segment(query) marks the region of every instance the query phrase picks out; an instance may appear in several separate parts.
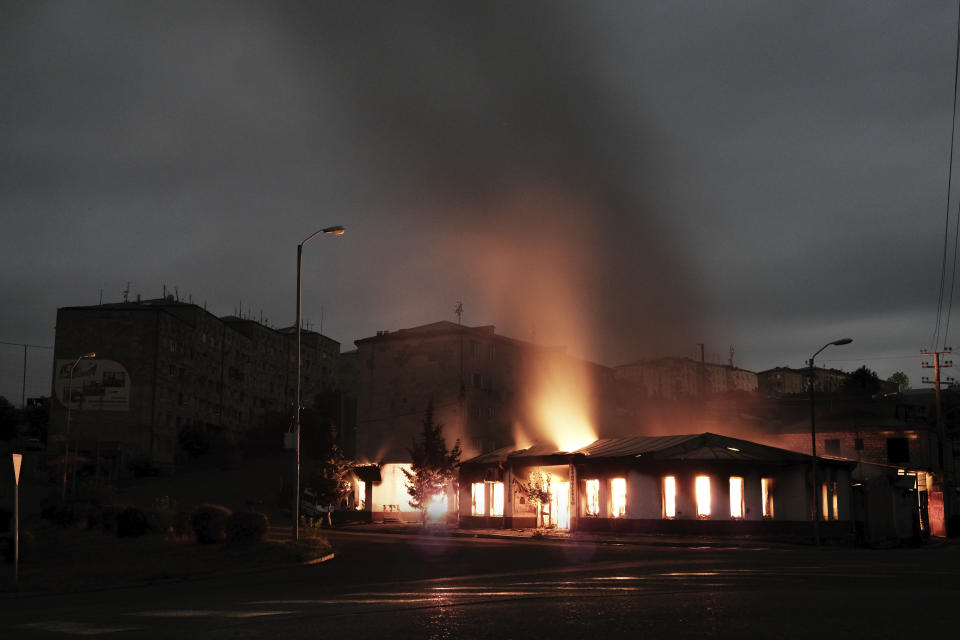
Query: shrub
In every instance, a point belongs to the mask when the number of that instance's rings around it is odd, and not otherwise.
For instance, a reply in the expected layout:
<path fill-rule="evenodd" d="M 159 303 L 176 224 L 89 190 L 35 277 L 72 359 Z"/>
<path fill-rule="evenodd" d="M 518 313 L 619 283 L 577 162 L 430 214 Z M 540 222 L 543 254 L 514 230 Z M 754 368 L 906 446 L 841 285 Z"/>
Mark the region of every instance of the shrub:
<path fill-rule="evenodd" d="M 227 519 L 226 524 L 227 542 L 234 544 L 248 544 L 265 540 L 269 525 L 267 516 L 258 512 L 238 512 L 231 514 Z"/>
<path fill-rule="evenodd" d="M 128 464 L 128 468 L 131 474 L 134 478 L 151 477 L 155 477 L 160 475 L 160 470 L 147 456 L 140 456 L 130 460 Z"/>
<path fill-rule="evenodd" d="M 58 526 L 65 527 L 74 523 L 76 519 L 75 512 L 71 504 L 60 505 L 58 504 L 50 504 L 42 508 L 40 516 L 44 519 Z"/>
<path fill-rule="evenodd" d="M 155 507 L 145 511 L 150 531 L 160 533 L 167 534 L 172 530 L 175 513 L 174 509 L 159 507 Z"/>
<path fill-rule="evenodd" d="M 146 513 L 142 509 L 130 506 L 125 508 L 117 513 L 116 522 L 116 532 L 118 537 L 132 537 L 141 536 L 150 531 L 150 524 Z"/>
<path fill-rule="evenodd" d="M 177 538 L 186 538 L 193 532 L 191 517 L 191 513 L 187 511 L 176 511 L 174 514 L 171 526 L 173 535 Z"/>
<path fill-rule="evenodd" d="M 103 506 L 100 512 L 100 518 L 102 526 L 104 532 L 109 533 L 116 533 L 118 525 L 118 517 L 119 513 L 126 509 L 130 505 L 118 504 L 111 504 Z"/>
<path fill-rule="evenodd" d="M 221 505 L 205 504 L 197 507 L 191 517 L 191 525 L 197 540 L 201 544 L 210 544 L 222 542 L 226 537 L 226 521 L 232 511 Z"/>

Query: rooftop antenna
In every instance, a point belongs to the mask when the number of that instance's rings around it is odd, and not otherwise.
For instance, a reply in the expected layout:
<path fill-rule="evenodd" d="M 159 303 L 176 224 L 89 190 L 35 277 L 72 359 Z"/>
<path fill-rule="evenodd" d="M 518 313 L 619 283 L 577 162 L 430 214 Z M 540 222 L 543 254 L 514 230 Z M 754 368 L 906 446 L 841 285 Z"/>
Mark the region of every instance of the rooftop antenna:
<path fill-rule="evenodd" d="M 458 319 L 458 327 L 462 322 L 463 306 L 462 301 L 457 301 L 455 308 L 455 313 Z"/>
<path fill-rule="evenodd" d="M 733 345 L 731 345 L 729 349 L 729 364 L 732 369 L 734 366 L 734 360 L 735 350 Z"/>
<path fill-rule="evenodd" d="M 162 286 L 162 297 L 165 301 L 167 295 L 167 291 L 166 286 L 164 283 Z"/>
<path fill-rule="evenodd" d="M 128 281 L 127 280 L 125 289 L 123 291 L 123 302 L 128 302 L 129 293 L 130 289 L 130 281 Z"/>
<path fill-rule="evenodd" d="M 99 305 L 103 305 L 102 304 L 103 289 L 101 288 L 100 288 L 99 293 Z"/>
<path fill-rule="evenodd" d="M 175 284 L 174 289 L 174 293 L 175 299 L 178 303 L 180 301 L 179 296 L 178 288 Z"/>

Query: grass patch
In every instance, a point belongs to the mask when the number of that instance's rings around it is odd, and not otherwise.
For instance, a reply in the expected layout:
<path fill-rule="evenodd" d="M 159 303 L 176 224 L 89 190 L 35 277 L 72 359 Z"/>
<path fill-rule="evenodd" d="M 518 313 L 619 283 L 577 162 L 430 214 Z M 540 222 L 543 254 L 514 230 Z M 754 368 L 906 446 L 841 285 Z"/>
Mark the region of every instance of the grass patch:
<path fill-rule="evenodd" d="M 20 564 L 20 590 L 25 591 L 69 591 L 166 580 L 189 579 L 229 572 L 267 569 L 293 563 L 307 562 L 330 553 L 330 543 L 322 538 L 310 538 L 299 541 L 271 541 L 232 545 L 225 544 L 201 545 L 192 540 L 173 539 L 155 533 L 135 538 L 117 538 L 97 532 L 52 527 L 38 532 L 36 544 L 31 555 Z M 1 564 L 0 569 L 0 584 L 12 585 L 13 564 Z"/>

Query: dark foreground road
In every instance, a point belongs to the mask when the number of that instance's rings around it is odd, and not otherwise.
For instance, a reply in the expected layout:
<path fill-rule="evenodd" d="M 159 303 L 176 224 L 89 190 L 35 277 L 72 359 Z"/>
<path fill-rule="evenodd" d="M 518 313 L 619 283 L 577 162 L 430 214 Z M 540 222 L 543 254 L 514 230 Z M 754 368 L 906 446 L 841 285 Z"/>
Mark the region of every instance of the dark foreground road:
<path fill-rule="evenodd" d="M 933 633 L 958 638 L 960 611 L 960 552 L 955 548 L 880 551 L 802 548 L 674 548 L 538 542 L 530 540 L 476 540 L 337 532 L 331 536 L 338 548 L 337 559 L 322 565 L 172 584 L 54 596 L 34 596 L 0 600 L 0 638 L 61 638 L 73 636 L 123 638 L 610 638 L 911 638 Z"/>

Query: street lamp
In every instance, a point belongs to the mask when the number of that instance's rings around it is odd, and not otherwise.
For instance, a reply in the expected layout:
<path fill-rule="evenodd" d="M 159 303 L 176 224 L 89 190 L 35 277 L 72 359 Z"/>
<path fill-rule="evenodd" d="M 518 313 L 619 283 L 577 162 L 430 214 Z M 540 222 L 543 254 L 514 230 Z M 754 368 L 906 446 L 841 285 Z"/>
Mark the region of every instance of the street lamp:
<path fill-rule="evenodd" d="M 69 370 L 69 378 L 67 400 L 66 431 L 63 470 L 63 481 L 62 488 L 61 503 L 65 503 L 68 468 L 69 442 L 71 422 L 72 394 L 72 386 L 73 374 L 80 361 L 84 359 L 92 359 L 96 357 L 96 352 L 90 352 L 77 357 L 71 364 Z"/>
<path fill-rule="evenodd" d="M 820 504 L 818 493 L 817 470 L 816 434 L 815 421 L 815 379 L 814 360 L 816 356 L 830 346 L 840 346 L 852 343 L 852 338 L 844 338 L 827 343 L 811 356 L 808 363 L 809 367 L 809 388 L 811 420 L 812 466 L 812 497 L 814 508 L 813 529 L 815 546 L 820 544 L 819 530 Z"/>
<path fill-rule="evenodd" d="M 301 308 L 301 288 L 302 254 L 303 246 L 319 234 L 338 235 L 343 235 L 346 229 L 342 226 L 338 225 L 321 229 L 315 232 L 302 241 L 297 247 L 297 284 L 296 311 L 297 345 L 296 403 L 295 414 L 296 442 L 296 481 L 294 495 L 293 524 L 293 540 L 299 540 L 299 513 L 301 464 L 300 466 L 301 424 Z"/>

